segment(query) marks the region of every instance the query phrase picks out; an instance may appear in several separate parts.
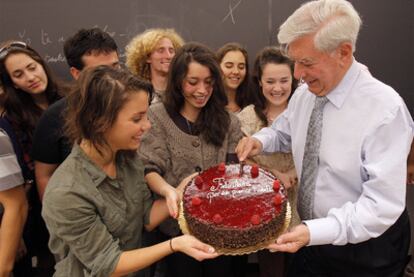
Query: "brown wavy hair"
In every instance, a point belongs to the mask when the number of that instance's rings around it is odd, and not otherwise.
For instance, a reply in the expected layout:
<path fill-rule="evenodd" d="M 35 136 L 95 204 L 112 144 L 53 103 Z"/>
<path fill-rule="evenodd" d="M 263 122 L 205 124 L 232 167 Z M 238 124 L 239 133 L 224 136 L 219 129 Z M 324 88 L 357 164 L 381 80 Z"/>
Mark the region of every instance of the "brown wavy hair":
<path fill-rule="evenodd" d="M 111 150 L 108 143 L 105 138 L 104 134 L 114 123 L 119 112 L 132 94 L 144 91 L 150 95 L 149 100 L 151 100 L 152 92 L 152 85 L 148 82 L 143 80 L 124 70 L 115 69 L 107 66 L 99 66 L 94 68 L 84 69 L 81 74 L 74 89 L 67 98 L 67 103 L 65 125 L 64 129 L 67 136 L 72 143 L 80 143 L 82 139 L 88 139 L 101 155 L 103 150 L 107 149 Z"/>
<path fill-rule="evenodd" d="M 184 104 L 184 99 L 182 86 L 184 78 L 187 76 L 190 62 L 196 62 L 208 68 L 210 72 L 213 83 L 213 91 L 211 96 L 207 103 L 202 109 L 194 125 L 196 132 L 200 133 L 207 142 L 217 146 L 221 146 L 230 125 L 230 117 L 225 108 L 227 104 L 227 98 L 224 89 L 219 66 L 212 51 L 207 47 L 198 43 L 193 42 L 186 44 L 177 52 L 172 61 L 169 73 L 166 96 L 164 102 L 165 107 L 170 114 L 174 112 L 179 113 Z"/>

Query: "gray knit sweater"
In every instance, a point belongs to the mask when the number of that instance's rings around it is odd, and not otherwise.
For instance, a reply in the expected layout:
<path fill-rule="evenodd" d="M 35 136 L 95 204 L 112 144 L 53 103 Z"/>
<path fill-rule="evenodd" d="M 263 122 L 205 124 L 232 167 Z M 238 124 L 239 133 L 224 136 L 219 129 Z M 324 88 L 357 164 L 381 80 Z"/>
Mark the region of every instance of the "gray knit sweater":
<path fill-rule="evenodd" d="M 240 127 L 240 123 L 236 116 L 230 113 L 231 122 L 227 133 L 221 147 L 209 144 L 200 136 L 190 135 L 179 129 L 170 117 L 162 103 L 157 103 L 150 106 L 148 114 L 152 126 L 148 133 L 143 137 L 139 151 L 139 154 L 147 170 L 155 170 L 171 185 L 175 187 L 182 181 L 182 179 L 195 172 L 197 167 L 203 170 L 219 163 L 225 161 L 227 153 L 234 153 L 238 142 L 243 136 Z M 170 236 L 175 236 L 180 233 L 178 225 L 174 219 L 169 218 L 160 225 L 161 231 Z"/>

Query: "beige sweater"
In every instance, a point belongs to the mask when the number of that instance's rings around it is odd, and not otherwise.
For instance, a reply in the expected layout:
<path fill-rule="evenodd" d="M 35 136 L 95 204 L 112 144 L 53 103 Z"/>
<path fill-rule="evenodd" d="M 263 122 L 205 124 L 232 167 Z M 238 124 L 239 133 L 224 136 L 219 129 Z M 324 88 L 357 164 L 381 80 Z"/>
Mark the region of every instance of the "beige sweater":
<path fill-rule="evenodd" d="M 278 152 L 272 154 L 262 155 L 258 155 L 252 158 L 252 160 L 261 166 L 267 168 L 271 169 L 275 169 L 282 173 L 284 173 L 295 168 L 293 158 L 291 153 L 284 153 Z M 250 136 L 259 131 L 261 128 L 266 127 L 259 118 L 256 113 L 254 109 L 254 105 L 250 105 L 246 107 L 237 115 L 240 121 L 242 131 L 246 136 Z M 291 226 L 298 225 L 300 221 L 296 206 L 297 200 L 297 185 L 288 190 L 289 201 L 291 205 L 292 215 Z"/>
<path fill-rule="evenodd" d="M 150 106 L 148 115 L 152 125 L 150 131 L 144 136 L 140 147 L 139 154 L 144 164 L 146 169 L 155 170 L 171 185 L 175 187 L 182 181 L 182 179 L 195 172 L 197 167 L 203 170 L 219 163 L 225 161 L 227 153 L 234 153 L 238 142 L 243 135 L 240 129 L 240 123 L 236 116 L 230 114 L 231 122 L 221 148 L 207 143 L 201 136 L 189 135 L 179 129 L 170 117 L 162 103 L 157 103 Z M 179 234 L 179 228 L 174 219 L 168 219 L 160 225 L 160 229 L 166 234 L 171 236 L 175 236 Z"/>

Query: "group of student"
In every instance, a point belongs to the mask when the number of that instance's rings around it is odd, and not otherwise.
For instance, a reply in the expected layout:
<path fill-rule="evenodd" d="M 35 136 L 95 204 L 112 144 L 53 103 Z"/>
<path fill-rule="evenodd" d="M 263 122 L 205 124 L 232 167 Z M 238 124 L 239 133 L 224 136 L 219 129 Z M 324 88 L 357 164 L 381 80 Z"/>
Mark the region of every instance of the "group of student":
<path fill-rule="evenodd" d="M 258 52 L 251 70 L 246 49 L 238 43 L 227 43 L 215 52 L 201 43 L 186 42 L 172 29 L 150 29 L 132 39 L 126 47 L 126 70 L 121 67 L 116 43 L 108 34 L 97 28 L 80 30 L 65 41 L 64 52 L 74 83 L 69 85 L 58 82 L 40 55 L 28 45 L 19 41 L 7 41 L 0 45 L 1 118 L 0 122 L 0 202 L 4 208 L 0 231 L 0 276 L 7 276 L 11 272 L 16 276 L 52 275 L 63 276 L 147 276 L 243 276 L 246 272 L 247 257 L 221 256 L 210 246 L 190 235 L 182 235 L 177 222 L 182 191 L 194 174 L 222 162 L 235 163 L 246 159 L 272 171 L 286 185 L 292 210 L 291 231 L 280 238 L 270 249 L 289 252 L 301 251 L 292 258 L 281 252 L 259 251 L 258 256 L 261 276 L 284 276 L 288 273 L 297 276 L 345 276 L 372 276 L 386 268 L 391 276 L 398 276 L 406 263 L 403 252 L 384 262 L 379 250 L 380 265 L 356 264 L 357 270 L 349 267 L 356 262 L 352 253 L 301 246 L 324 244 L 359 244 L 381 235 L 385 230 L 370 232 L 370 226 L 358 225 L 358 230 L 341 229 L 330 242 L 326 237 L 317 241 L 314 220 L 301 222 L 296 206 L 301 169 L 295 155 L 302 159 L 303 151 L 295 149 L 296 145 L 305 143 L 305 137 L 294 136 L 306 127 L 298 129 L 297 122 L 304 125 L 300 115 L 305 91 L 313 97 L 329 93 L 342 81 L 349 69 L 376 84 L 367 69 L 353 59 L 354 41 L 348 43 L 353 34 L 331 39 L 338 44 L 301 48 L 302 39 L 312 36 L 330 22 L 348 17 L 344 26 L 359 31 L 359 17 L 346 0 L 322 0 L 310 2 L 295 12 L 301 15 L 312 14 L 326 6 L 326 13 L 313 32 L 306 29 L 297 37 L 283 37 L 283 32 L 295 32 L 292 26 L 306 24 L 289 18 L 279 32 L 279 41 L 292 47 L 287 48 L 292 60 L 278 47 L 268 46 Z M 409 236 L 398 206 L 396 213 L 386 212 L 384 226 L 399 225 L 392 238 L 398 240 L 398 251 L 407 251 Z M 362 173 L 363 184 L 376 176 L 375 166 Z M 406 151 L 404 147 L 412 135 L 412 130 L 402 135 L 399 153 Z M 301 58 L 311 47 L 318 54 L 318 59 Z M 373 138 L 368 134 L 370 144 L 360 158 L 369 160 Z M 364 188 L 353 188 L 351 195 L 364 195 Z M 296 88 L 301 91 L 292 104 L 287 107 Z M 331 72 L 318 68 L 318 62 L 332 68 Z M 321 165 L 329 164 L 329 157 L 321 155 Z M 329 171 L 324 178 L 333 173 L 339 182 L 348 180 Z M 336 262 L 321 265 L 321 261 L 328 257 Z M 401 128 L 411 120 L 404 113 Z M 333 47 L 335 54 L 322 51 L 323 47 Z M 364 199 L 361 211 L 371 209 Z M 342 68 L 347 68 L 340 77 L 334 76 L 332 72 L 341 72 Z M 318 269 L 308 262 L 316 258 Z M 340 215 L 330 221 L 343 222 Z M 325 82 L 326 86 L 318 90 L 319 82 Z M 339 168 L 338 173 L 346 174 L 346 168 Z M 315 77 L 305 74 L 314 70 Z M 299 80 L 307 83 L 298 88 Z M 344 275 L 334 275 L 338 269 Z M 403 153 L 398 161 L 406 159 Z M 367 247 L 361 248 L 365 256 Z M 317 214 L 321 219 L 327 214 Z"/>
<path fill-rule="evenodd" d="M 131 73 L 121 69 L 116 43 L 108 34 L 97 28 L 80 30 L 65 41 L 64 51 L 71 74 L 76 83 L 69 86 L 58 83 L 45 62 L 34 49 L 20 41 L 9 41 L 2 44 L 1 51 L 2 103 L 3 111 L 0 124 L 4 137 L 11 145 L 8 155 L 15 153 L 21 170 L 13 168 L 15 176 L 21 171 L 24 181 L 20 178 L 15 182 L 24 199 L 24 187 L 28 194 L 29 211 L 22 242 L 28 251 L 25 259 L 18 259 L 14 271 L 16 276 L 31 275 L 32 257 L 36 255 L 39 268 L 46 269 L 54 265 L 47 243 L 55 256 L 64 259 L 58 263 L 56 270 L 72 276 L 81 276 L 85 267 L 73 265 L 82 262 L 92 275 L 106 275 L 135 271 L 167 255 L 171 250 L 184 252 L 199 259 L 217 255 L 199 251 L 205 246 L 188 235 L 177 240 L 180 231 L 176 222 L 181 191 L 192 173 L 223 162 L 238 162 L 234 151 L 243 134 L 248 135 L 272 122 L 287 106 L 288 100 L 298 83 L 293 77 L 293 63 L 275 47 L 266 47 L 258 55 L 255 63 L 253 83 L 250 77 L 247 52 L 239 43 L 227 43 L 215 53 L 200 43 L 186 43 L 173 29 L 150 29 L 139 35 L 128 44 L 126 65 Z M 232 257 L 220 257 L 205 264 L 176 253 L 166 260 L 166 268 L 158 269 L 179 276 L 192 276 L 203 271 L 230 277 L 236 268 Z M 267 166 L 282 178 L 282 173 L 289 172 L 291 180 L 296 178 L 291 154 L 276 154 L 278 160 Z M 139 247 L 141 243 L 141 231 L 144 225 L 151 230 L 162 221 L 156 234 L 146 233 L 145 244 L 162 239 L 171 241 L 142 251 L 119 253 Z M 74 245 L 69 245 L 71 254 L 64 246 L 67 241 L 80 241 L 78 253 Z M 139 147 L 139 158 L 123 152 L 135 151 Z M 84 184 L 93 181 L 98 186 L 92 189 Z M 13 223 L 16 229 L 24 225 L 24 213 L 20 224 Z M 42 205 L 44 217 L 49 233 L 40 215 Z M 10 269 L 14 259 L 9 258 L 6 269 Z M 16 244 L 9 248 L 12 253 L 20 245 Z M 140 262 L 125 265 L 132 259 Z M 8 160 L 4 166 L 15 166 Z M 65 166 L 56 170 L 65 160 Z M 19 237 L 20 231 L 13 236 Z"/>

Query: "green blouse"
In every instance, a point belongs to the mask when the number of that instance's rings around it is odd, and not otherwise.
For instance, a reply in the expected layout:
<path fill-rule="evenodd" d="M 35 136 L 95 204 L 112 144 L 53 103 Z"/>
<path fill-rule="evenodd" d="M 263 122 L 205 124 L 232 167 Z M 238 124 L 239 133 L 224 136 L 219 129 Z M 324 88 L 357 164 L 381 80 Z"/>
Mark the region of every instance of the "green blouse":
<path fill-rule="evenodd" d="M 119 260 L 122 251 L 135 249 L 141 247 L 141 236 L 143 225 L 148 223 L 152 201 L 150 192 L 143 180 L 143 165 L 137 157 L 131 159 L 119 158 L 117 162 L 117 175 L 116 179 L 111 179 L 86 156 L 79 146 L 75 144 L 71 153 L 55 172 L 49 182 L 44 196 L 42 214 L 50 234 L 49 247 L 57 260 L 55 276 L 109 276 L 114 270 Z"/>

